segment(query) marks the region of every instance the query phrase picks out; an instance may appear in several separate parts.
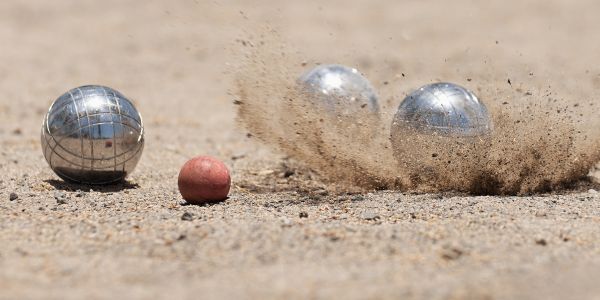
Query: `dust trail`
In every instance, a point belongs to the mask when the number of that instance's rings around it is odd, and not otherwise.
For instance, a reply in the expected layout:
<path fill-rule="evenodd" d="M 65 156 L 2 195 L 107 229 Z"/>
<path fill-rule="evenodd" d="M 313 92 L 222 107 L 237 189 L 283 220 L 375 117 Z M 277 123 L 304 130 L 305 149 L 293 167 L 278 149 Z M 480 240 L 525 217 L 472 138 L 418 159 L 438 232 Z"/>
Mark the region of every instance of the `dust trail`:
<path fill-rule="evenodd" d="M 493 70 L 497 68 L 489 61 L 483 70 L 469 70 L 480 74 L 478 83 L 469 86 L 486 104 L 492 116 L 495 128 L 491 135 L 483 138 L 457 139 L 406 132 L 399 142 L 401 149 L 392 149 L 390 141 L 390 127 L 393 115 L 403 97 L 400 93 L 381 100 L 382 113 L 378 118 L 360 114 L 352 116 L 335 115 L 315 105 L 297 87 L 296 81 L 299 75 L 312 66 L 305 64 L 300 56 L 278 38 L 276 32 L 268 32 L 255 41 L 243 41 L 246 53 L 236 75 L 236 91 L 239 122 L 258 138 L 311 167 L 332 182 L 372 189 L 393 189 L 423 191 L 458 191 L 479 194 L 522 194 L 560 189 L 584 178 L 600 157 L 600 110 L 581 87 L 576 91 L 559 82 L 529 78 L 524 75 L 518 88 L 505 83 L 506 79 Z M 405 94 L 419 86 L 403 86 L 401 93 Z"/>

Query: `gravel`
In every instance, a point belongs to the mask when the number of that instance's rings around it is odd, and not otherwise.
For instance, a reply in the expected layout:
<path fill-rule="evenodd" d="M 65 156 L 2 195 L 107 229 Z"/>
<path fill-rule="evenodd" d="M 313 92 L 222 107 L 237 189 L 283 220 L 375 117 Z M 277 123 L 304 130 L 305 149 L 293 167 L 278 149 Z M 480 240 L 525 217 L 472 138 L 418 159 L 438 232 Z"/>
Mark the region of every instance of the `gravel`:
<path fill-rule="evenodd" d="M 14 193 L 15 192 L 11 192 L 9 196 L 9 200 L 12 201 L 17 200 L 19 198 L 18 194 Z"/>

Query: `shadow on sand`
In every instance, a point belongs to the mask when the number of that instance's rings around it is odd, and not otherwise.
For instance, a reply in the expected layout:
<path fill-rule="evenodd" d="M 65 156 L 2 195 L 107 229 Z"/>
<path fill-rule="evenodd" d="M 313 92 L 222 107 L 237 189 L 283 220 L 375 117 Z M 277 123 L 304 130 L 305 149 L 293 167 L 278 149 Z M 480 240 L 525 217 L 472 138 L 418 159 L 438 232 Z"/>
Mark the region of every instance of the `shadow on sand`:
<path fill-rule="evenodd" d="M 97 192 L 106 193 L 110 193 L 133 189 L 138 189 L 140 186 L 136 183 L 131 183 L 127 181 L 123 181 L 117 182 L 111 184 L 97 185 L 74 183 L 61 180 L 51 179 L 44 181 L 52 185 L 56 190 L 67 191 L 75 191 L 79 190 L 84 191 L 88 191 L 91 189 Z"/>

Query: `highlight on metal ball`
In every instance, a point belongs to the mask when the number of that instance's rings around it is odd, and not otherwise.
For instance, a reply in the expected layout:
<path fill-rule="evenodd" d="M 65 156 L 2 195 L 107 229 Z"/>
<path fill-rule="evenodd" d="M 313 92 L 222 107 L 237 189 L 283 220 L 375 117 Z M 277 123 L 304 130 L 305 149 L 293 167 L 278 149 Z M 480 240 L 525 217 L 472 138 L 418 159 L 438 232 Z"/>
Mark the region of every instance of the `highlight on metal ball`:
<path fill-rule="evenodd" d="M 327 110 L 338 112 L 345 115 L 361 111 L 366 111 L 370 113 L 378 113 L 379 109 L 378 98 L 374 88 L 368 80 L 357 69 L 335 64 L 320 65 L 310 70 L 299 78 L 299 82 L 304 93 L 318 104 L 324 105 Z"/>
<path fill-rule="evenodd" d="M 472 92 L 465 88 L 455 84 L 440 82 L 426 85 L 409 94 L 401 103 L 394 117 L 392 127 L 392 135 L 399 134 L 405 130 L 411 130 L 418 133 L 435 134 L 444 136 L 467 137 L 481 136 L 489 134 L 494 127 L 485 104 Z"/>
<path fill-rule="evenodd" d="M 62 179 L 73 182 L 89 184 L 104 184 L 116 182 L 122 180 L 133 171 L 141 156 L 144 145 L 144 129 L 141 116 L 130 100 L 117 91 L 108 87 L 92 85 L 75 88 L 67 92 L 54 101 L 44 119 L 41 134 L 42 149 L 46 160 L 54 172 Z"/>

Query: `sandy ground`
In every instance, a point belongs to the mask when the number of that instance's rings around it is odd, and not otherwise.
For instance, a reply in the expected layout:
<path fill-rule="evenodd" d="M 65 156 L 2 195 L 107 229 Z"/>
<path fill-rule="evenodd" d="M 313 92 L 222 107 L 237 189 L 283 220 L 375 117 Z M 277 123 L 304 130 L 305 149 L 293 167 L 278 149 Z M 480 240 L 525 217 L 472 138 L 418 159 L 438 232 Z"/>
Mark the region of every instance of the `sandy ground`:
<path fill-rule="evenodd" d="M 595 102 L 600 84 L 598 1 L 491 1 L 484 6 L 478 1 L 345 1 L 315 2 L 245 1 L 8 1 L 0 2 L 0 171 L 0 299 L 160 298 L 181 299 L 193 298 L 504 299 L 600 299 L 600 195 L 588 185 L 574 191 L 518 197 L 469 196 L 451 193 L 418 194 L 384 191 L 339 195 L 321 190 L 326 184 L 316 180 L 298 191 L 292 181 L 309 179 L 310 173 L 278 152 L 248 136 L 236 123 L 232 92 L 233 70 L 238 62 L 237 40 L 249 37 L 255 28 L 273 27 L 309 61 L 338 62 L 361 66 L 378 88 L 388 79 L 394 85 L 412 86 L 446 77 L 463 83 L 504 85 L 510 77 L 514 86 L 531 73 L 543 74 L 556 93 L 568 94 L 585 85 L 582 97 Z M 103 84 L 119 90 L 134 100 L 145 120 L 147 141 L 142 160 L 126 184 L 104 187 L 70 185 L 59 180 L 46 165 L 38 139 L 44 112 L 55 98 L 70 88 L 85 84 Z M 207 206 L 193 206 L 182 203 L 175 184 L 179 167 L 189 158 L 198 154 L 209 154 L 222 158 L 232 169 L 234 186 L 229 201 Z M 389 74 L 406 73 L 404 77 L 390 79 Z M 9 200 L 12 192 L 19 198 Z"/>

